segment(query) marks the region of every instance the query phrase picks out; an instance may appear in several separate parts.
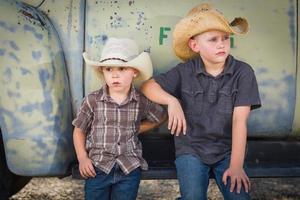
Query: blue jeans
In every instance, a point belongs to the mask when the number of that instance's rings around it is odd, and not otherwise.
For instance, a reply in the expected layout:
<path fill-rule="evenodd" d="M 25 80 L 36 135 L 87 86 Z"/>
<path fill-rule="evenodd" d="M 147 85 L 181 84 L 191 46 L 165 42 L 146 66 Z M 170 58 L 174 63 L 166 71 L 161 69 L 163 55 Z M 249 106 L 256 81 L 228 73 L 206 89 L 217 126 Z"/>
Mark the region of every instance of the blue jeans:
<path fill-rule="evenodd" d="M 88 200 L 135 200 L 137 196 L 139 186 L 141 177 L 141 169 L 137 168 L 127 175 L 126 176 L 117 164 L 116 164 L 108 175 L 96 167 L 95 168 L 97 176 L 93 178 L 88 178 L 85 182 L 85 199 Z"/>
<path fill-rule="evenodd" d="M 228 169 L 230 162 L 230 155 L 225 158 L 217 163 L 212 165 L 208 165 L 203 163 L 200 159 L 193 155 L 185 154 L 187 155 L 182 155 L 176 158 L 175 164 L 176 164 L 177 175 L 179 183 L 181 196 L 180 200 L 207 200 L 207 191 L 209 183 L 209 177 L 211 172 L 213 173 L 217 184 L 219 188 L 222 193 L 225 200 L 246 200 L 250 199 L 250 194 L 246 193 L 243 186 L 239 195 L 236 191 L 230 192 L 230 178 L 227 182 L 226 187 L 222 181 L 223 174 L 227 168 Z"/>

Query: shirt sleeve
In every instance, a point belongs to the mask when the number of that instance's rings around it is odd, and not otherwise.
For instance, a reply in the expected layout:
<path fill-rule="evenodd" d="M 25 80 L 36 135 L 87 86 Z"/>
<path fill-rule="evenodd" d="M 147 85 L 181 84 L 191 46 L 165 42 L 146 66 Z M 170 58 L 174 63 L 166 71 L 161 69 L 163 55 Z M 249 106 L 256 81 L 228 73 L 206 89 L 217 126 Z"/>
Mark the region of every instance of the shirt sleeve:
<path fill-rule="evenodd" d="M 74 119 L 72 123 L 75 127 L 80 128 L 83 132 L 87 134 L 90 131 L 91 125 L 93 118 L 93 111 L 90 103 L 89 100 L 88 96 L 85 98 L 84 98 L 80 108 L 75 119 Z"/>
<path fill-rule="evenodd" d="M 261 107 L 261 102 L 258 87 L 257 81 L 254 72 L 250 67 L 249 70 L 244 70 L 238 81 L 237 92 L 235 100 L 234 106 L 251 106 L 251 110 L 254 109 Z"/>
<path fill-rule="evenodd" d="M 150 120 L 148 121 L 159 123 L 163 118 L 165 114 L 165 110 L 164 107 L 158 104 L 153 102 L 148 99 L 146 99 L 145 117 L 145 119 Z"/>
<path fill-rule="evenodd" d="M 174 96 L 178 97 L 179 93 L 181 78 L 179 70 L 179 65 L 177 65 L 177 66 L 166 72 L 153 77 L 156 82 L 167 92 Z"/>

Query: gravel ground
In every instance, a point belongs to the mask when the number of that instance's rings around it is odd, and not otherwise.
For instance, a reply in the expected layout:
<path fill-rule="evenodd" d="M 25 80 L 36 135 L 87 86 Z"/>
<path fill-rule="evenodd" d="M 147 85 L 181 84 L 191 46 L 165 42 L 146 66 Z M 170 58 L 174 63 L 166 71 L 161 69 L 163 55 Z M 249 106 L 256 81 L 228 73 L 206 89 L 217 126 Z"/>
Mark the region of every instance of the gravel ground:
<path fill-rule="evenodd" d="M 28 185 L 25 186 L 20 192 L 13 196 L 10 200 L 80 200 L 84 198 L 83 189 L 83 180 L 76 180 L 68 177 L 63 179 L 53 178 L 33 178 Z M 254 178 L 256 179 L 251 179 L 252 187 L 251 195 L 253 200 L 300 200 L 300 178 Z M 178 180 L 143 180 L 140 186 L 137 200 L 173 200 L 179 197 Z M 211 179 L 208 194 L 208 200 L 217 200 L 222 199 L 222 197 L 213 179 L 212 181 Z"/>

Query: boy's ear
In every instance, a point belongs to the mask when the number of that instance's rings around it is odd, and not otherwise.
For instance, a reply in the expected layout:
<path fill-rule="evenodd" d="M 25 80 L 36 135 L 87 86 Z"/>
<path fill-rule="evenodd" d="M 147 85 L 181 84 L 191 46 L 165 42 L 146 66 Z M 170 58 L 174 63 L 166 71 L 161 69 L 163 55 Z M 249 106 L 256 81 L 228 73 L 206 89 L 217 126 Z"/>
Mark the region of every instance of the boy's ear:
<path fill-rule="evenodd" d="M 99 72 L 103 72 L 103 67 L 99 66 L 97 68 L 98 73 Z"/>
<path fill-rule="evenodd" d="M 197 41 L 194 39 L 190 38 L 188 42 L 188 47 L 189 45 L 190 49 L 196 53 L 199 53 L 199 50 Z"/>
<path fill-rule="evenodd" d="M 134 70 L 134 76 L 133 74 L 134 78 L 138 76 L 139 75 L 139 71 L 135 69 Z"/>

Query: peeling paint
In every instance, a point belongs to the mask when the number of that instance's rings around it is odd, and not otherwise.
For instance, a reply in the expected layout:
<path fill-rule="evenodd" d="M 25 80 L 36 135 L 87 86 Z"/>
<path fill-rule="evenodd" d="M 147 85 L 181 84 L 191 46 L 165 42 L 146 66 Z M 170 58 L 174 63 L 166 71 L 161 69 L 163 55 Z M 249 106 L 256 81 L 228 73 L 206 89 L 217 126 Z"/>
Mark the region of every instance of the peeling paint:
<path fill-rule="evenodd" d="M 10 46 L 15 50 L 17 51 L 20 50 L 16 43 L 13 41 L 9 41 Z"/>
<path fill-rule="evenodd" d="M 6 21 L 0 25 L 0 43 L 1 47 L 0 53 L 6 56 L 0 56 L 2 66 L 0 80 L 0 88 L 3 95 L 0 95 L 0 122 L 1 130 L 4 140 L 8 166 L 10 170 L 21 175 L 40 175 L 61 174 L 65 173 L 70 162 L 73 160 L 74 152 L 69 150 L 72 145 L 72 127 L 71 122 L 72 112 L 71 110 L 68 80 L 63 52 L 60 45 L 60 41 L 56 32 L 50 21 L 38 10 L 20 2 L 9 1 L 0 1 L 0 21 Z M 16 27 L 15 31 L 12 35 L 10 27 Z M 52 167 L 54 171 L 49 171 Z"/>
<path fill-rule="evenodd" d="M 297 18 L 295 11 L 296 13 L 296 10 L 295 5 L 293 0 L 289 0 L 290 5 L 289 9 L 287 13 L 289 17 L 289 28 L 291 40 L 292 48 L 295 55 L 296 55 L 296 43 L 297 45 L 296 40 L 297 40 L 296 35 L 296 25 L 297 27 L 296 16 Z"/>
<path fill-rule="evenodd" d="M 2 48 L 0 48 L 0 56 L 3 56 L 4 55 L 6 50 Z"/>
<path fill-rule="evenodd" d="M 16 26 L 10 25 L 12 26 L 7 25 L 6 22 L 0 21 L 0 27 L 4 29 L 10 31 L 8 32 L 14 33 L 16 30 L 17 29 Z"/>
<path fill-rule="evenodd" d="M 5 70 L 3 76 L 4 74 L 5 78 L 8 78 L 8 80 L 11 80 L 12 76 L 12 70 L 11 69 L 7 67 Z"/>
<path fill-rule="evenodd" d="M 8 97 L 15 98 L 20 98 L 21 94 L 20 96 L 20 93 L 8 90 L 7 93 Z"/>
<path fill-rule="evenodd" d="M 34 27 L 27 24 L 26 23 L 23 27 L 24 30 L 32 33 L 35 37 L 36 38 L 40 40 L 44 39 L 43 38 L 43 35 L 36 32 L 35 28 Z"/>
<path fill-rule="evenodd" d="M 30 70 L 26 69 L 28 68 L 22 67 L 19 69 L 21 70 L 21 74 L 24 75 L 31 74 Z"/>
<path fill-rule="evenodd" d="M 41 56 L 41 51 L 32 51 L 32 56 L 35 60 L 39 61 L 37 60 L 40 60 Z"/>
<path fill-rule="evenodd" d="M 8 56 L 12 59 L 19 63 L 20 61 L 20 60 L 13 52 L 9 52 Z"/>
<path fill-rule="evenodd" d="M 100 43 L 104 45 L 108 38 L 108 36 L 106 35 L 96 35 L 95 38 L 95 42 Z"/>

